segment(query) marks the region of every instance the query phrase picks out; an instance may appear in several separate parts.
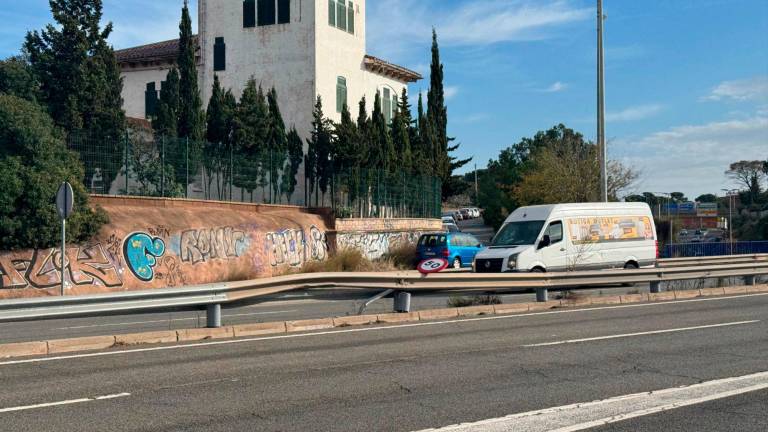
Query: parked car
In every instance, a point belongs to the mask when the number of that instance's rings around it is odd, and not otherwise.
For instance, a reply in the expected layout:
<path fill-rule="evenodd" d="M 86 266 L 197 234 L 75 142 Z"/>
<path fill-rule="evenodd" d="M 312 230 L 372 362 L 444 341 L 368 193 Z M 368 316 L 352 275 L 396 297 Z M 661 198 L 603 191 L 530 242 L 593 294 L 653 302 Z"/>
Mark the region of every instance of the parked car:
<path fill-rule="evenodd" d="M 460 221 L 465 219 L 463 215 L 459 210 L 453 212 L 453 216 L 456 221 Z"/>
<path fill-rule="evenodd" d="M 490 273 L 507 272 L 537 272 L 619 268 L 632 269 L 655 266 L 658 255 L 658 246 L 655 227 L 649 206 L 644 203 L 584 203 L 535 206 L 518 208 L 507 219 L 501 229 L 495 236 L 488 248 L 477 254 L 473 267 L 476 272 Z"/>
<path fill-rule="evenodd" d="M 442 219 L 443 224 L 456 224 L 456 221 L 453 215 L 444 215 L 443 214 Z"/>
<path fill-rule="evenodd" d="M 472 219 L 472 217 L 470 213 L 470 210 L 466 208 L 464 208 L 459 210 L 460 214 L 462 215 L 463 219 L 467 220 Z"/>
<path fill-rule="evenodd" d="M 473 235 L 462 233 L 449 232 L 445 233 L 433 233 L 423 234 L 419 239 L 417 246 L 418 255 L 420 260 L 424 260 L 432 258 L 439 257 L 447 259 L 454 268 L 471 267 L 476 254 L 484 247 L 480 241 Z"/>
<path fill-rule="evenodd" d="M 461 232 L 460 228 L 456 224 L 452 223 L 443 223 L 443 230 L 452 233 Z"/>

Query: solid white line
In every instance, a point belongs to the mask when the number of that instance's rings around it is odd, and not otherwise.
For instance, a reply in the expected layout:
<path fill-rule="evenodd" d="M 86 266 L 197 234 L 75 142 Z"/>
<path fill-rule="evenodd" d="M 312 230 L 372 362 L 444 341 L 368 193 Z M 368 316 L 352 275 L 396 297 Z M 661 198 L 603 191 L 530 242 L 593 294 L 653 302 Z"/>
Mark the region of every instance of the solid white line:
<path fill-rule="evenodd" d="M 96 397 L 90 398 L 83 398 L 47 403 L 6 408 L 0 409 L 0 413 L 14 412 L 35 409 L 60 406 L 100 400 L 106 400 L 130 396 L 130 393 L 121 393 Z"/>
<path fill-rule="evenodd" d="M 375 331 L 391 331 L 406 328 L 426 326 L 432 326 L 481 321 L 512 319 L 562 314 L 581 313 L 605 310 L 648 307 L 657 307 L 675 304 L 708 301 L 719 301 L 757 296 L 768 296 L 768 293 L 762 293 L 727 297 L 717 297 L 676 301 L 661 303 L 647 303 L 579 309 L 560 310 L 520 314 L 449 320 L 443 321 L 423 322 L 390 326 L 357 328 L 309 333 L 305 333 L 216 341 L 209 341 L 198 343 L 123 350 L 50 357 L 46 357 L 0 362 L 0 366 L 4 366 L 52 361 L 117 355 L 181 349 L 201 348 L 224 345 L 237 344 L 284 339 L 305 338 L 339 334 Z"/>
<path fill-rule="evenodd" d="M 523 432 L 545 431 L 552 432 L 572 432 L 591 428 L 673 409 L 735 396 L 768 388 L 768 371 L 748 375 L 714 380 L 696 384 L 653 391 L 626 395 L 601 400 L 572 404 L 516 414 L 469 423 L 456 424 L 439 428 L 429 429 L 420 432 L 492 432 L 513 430 Z"/>
<path fill-rule="evenodd" d="M 181 321 L 195 321 L 199 320 L 199 317 L 187 317 L 185 318 L 175 318 L 163 320 L 153 320 L 133 322 L 98 324 L 76 326 L 57 328 L 54 330 L 69 330 L 93 328 L 106 327 L 115 327 L 131 325 L 151 324 L 158 323 L 163 323 Z M 271 311 L 250 313 L 234 314 L 224 314 L 222 318 L 236 317 L 251 316 L 275 314 L 295 312 L 297 310 L 287 310 L 285 311 Z"/>
<path fill-rule="evenodd" d="M 560 341 L 521 345 L 524 347 L 538 347 L 577 343 L 631 337 L 679 332 L 713 328 L 733 326 L 751 324 L 759 322 L 761 320 L 753 320 L 747 321 L 733 322 L 699 326 L 678 328 L 650 331 L 633 333 L 611 335 L 605 336 L 566 340 Z"/>

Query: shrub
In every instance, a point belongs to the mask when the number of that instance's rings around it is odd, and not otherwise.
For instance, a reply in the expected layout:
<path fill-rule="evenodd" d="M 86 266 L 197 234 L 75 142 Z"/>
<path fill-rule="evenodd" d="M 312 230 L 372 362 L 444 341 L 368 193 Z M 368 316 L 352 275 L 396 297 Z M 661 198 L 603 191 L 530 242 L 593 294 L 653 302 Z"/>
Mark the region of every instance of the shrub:
<path fill-rule="evenodd" d="M 388 261 L 393 266 L 399 269 L 408 270 L 415 269 L 418 264 L 418 253 L 416 245 L 410 244 L 405 244 L 389 251 L 383 258 L 383 260 Z"/>
<path fill-rule="evenodd" d="M 72 185 L 74 193 L 74 212 L 67 224 L 67 241 L 72 242 L 84 242 L 97 233 L 102 225 L 108 222 L 107 214 L 101 209 L 93 210 L 88 203 L 88 195 L 83 185 L 84 168 L 76 153 L 67 150 L 61 131 L 55 128 L 51 119 L 40 106 L 14 96 L 0 93 L 0 175 L 0 250 L 52 247 L 60 243 L 60 224 L 54 201 L 60 182 L 67 181 Z"/>

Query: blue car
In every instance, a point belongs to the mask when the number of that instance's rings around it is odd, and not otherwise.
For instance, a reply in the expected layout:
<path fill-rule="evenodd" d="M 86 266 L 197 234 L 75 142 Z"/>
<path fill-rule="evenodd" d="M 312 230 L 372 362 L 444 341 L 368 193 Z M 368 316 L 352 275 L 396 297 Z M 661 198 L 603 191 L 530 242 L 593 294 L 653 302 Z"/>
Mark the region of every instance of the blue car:
<path fill-rule="evenodd" d="M 454 268 L 471 267 L 476 254 L 484 247 L 476 237 L 470 234 L 455 232 L 448 232 L 444 233 L 437 233 L 423 234 L 419 239 L 417 246 L 417 250 L 420 260 L 424 260 L 437 257 L 443 258 L 449 261 Z"/>

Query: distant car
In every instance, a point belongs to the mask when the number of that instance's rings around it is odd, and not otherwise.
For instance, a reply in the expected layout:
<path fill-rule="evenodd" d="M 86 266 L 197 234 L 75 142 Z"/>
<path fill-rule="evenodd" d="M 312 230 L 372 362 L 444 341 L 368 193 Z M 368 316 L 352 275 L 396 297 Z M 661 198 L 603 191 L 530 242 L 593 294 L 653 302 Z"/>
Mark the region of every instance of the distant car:
<path fill-rule="evenodd" d="M 453 214 L 454 217 L 456 221 L 460 221 L 465 219 L 463 215 L 460 211 L 455 211 Z"/>
<path fill-rule="evenodd" d="M 437 257 L 443 258 L 448 260 L 454 268 L 471 267 L 476 254 L 485 247 L 482 244 L 477 238 L 470 234 L 449 232 L 447 233 L 435 233 L 423 234 L 419 239 L 417 247 L 419 259 L 424 260 Z"/>
<path fill-rule="evenodd" d="M 466 208 L 464 208 L 459 211 L 462 216 L 465 220 L 471 219 L 472 217 L 470 213 L 470 210 Z"/>
<path fill-rule="evenodd" d="M 441 218 L 444 224 L 445 223 L 456 223 L 457 221 L 455 216 L 455 212 L 447 212 L 442 214 Z"/>
<path fill-rule="evenodd" d="M 461 232 L 460 228 L 456 224 L 452 223 L 443 223 L 443 227 L 444 231 L 445 231 L 453 233 L 457 232 Z"/>

